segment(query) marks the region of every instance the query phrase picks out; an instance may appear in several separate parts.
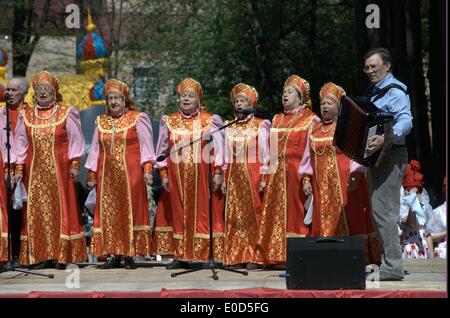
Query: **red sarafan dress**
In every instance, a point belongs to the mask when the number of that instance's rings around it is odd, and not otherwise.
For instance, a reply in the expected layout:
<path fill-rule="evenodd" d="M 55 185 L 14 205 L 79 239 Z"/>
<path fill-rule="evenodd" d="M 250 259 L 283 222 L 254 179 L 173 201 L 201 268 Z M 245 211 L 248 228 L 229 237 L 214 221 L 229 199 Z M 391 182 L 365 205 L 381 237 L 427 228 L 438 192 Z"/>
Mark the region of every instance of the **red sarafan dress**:
<path fill-rule="evenodd" d="M 245 120 L 239 121 L 225 129 L 225 156 L 226 160 L 224 176 L 227 191 L 225 209 L 225 232 L 224 265 L 229 265 L 253 262 L 258 235 L 258 227 L 261 215 L 262 192 L 260 192 L 260 185 L 268 162 L 269 148 L 268 148 L 270 125 L 269 121 L 250 116 Z"/>
<path fill-rule="evenodd" d="M 261 220 L 258 233 L 258 242 L 255 255 L 255 263 L 281 264 L 286 262 L 286 239 L 290 237 L 304 237 L 309 234 L 309 229 L 303 222 L 305 214 L 304 205 L 306 198 L 302 190 L 298 170 L 308 142 L 308 128 L 319 118 L 308 108 L 299 106 L 294 111 L 278 114 L 273 118 L 270 139 L 270 163 L 267 178 L 267 186 L 264 192 Z"/>
<path fill-rule="evenodd" d="M 96 202 L 94 216 L 93 236 L 90 247 L 90 253 L 96 256 L 104 256 L 113 254 L 127 256 L 146 255 L 151 253 L 151 239 L 150 218 L 146 186 L 144 180 L 144 173 L 151 173 L 154 157 L 151 122 L 147 114 L 131 110 L 129 110 L 119 118 L 113 118 L 107 114 L 97 117 L 95 133 L 86 166 L 89 170 L 90 179 L 95 172 L 96 182 Z"/>
<path fill-rule="evenodd" d="M 313 125 L 310 132 L 309 148 L 306 152 L 302 164 L 304 173 L 310 174 L 312 170 L 312 180 L 314 203 L 310 237 L 337 237 L 358 235 L 363 238 L 365 246 L 365 264 L 380 264 L 381 256 L 379 245 L 372 222 L 368 190 L 362 167 L 340 152 L 333 144 L 336 122 L 325 124 L 321 122 Z M 348 181 L 352 171 L 357 181 L 357 188 L 351 191 L 348 190 Z"/>
<path fill-rule="evenodd" d="M 79 158 L 84 154 L 84 142 L 78 110 L 57 102 L 54 106 L 46 109 L 36 109 L 28 106 L 19 117 L 18 126 L 23 125 L 26 136 L 20 135 L 21 127 L 16 127 L 15 143 L 18 158 L 26 155 L 24 170 L 24 183 L 27 189 L 28 197 L 27 205 L 23 209 L 23 220 L 21 240 L 21 248 L 19 260 L 20 264 L 33 264 L 48 260 L 55 260 L 62 264 L 82 262 L 87 258 L 85 236 L 82 224 L 75 183 L 70 177 L 69 171 L 72 166 L 79 166 Z"/>
<path fill-rule="evenodd" d="M 209 203 L 208 168 L 214 174 L 215 170 L 221 171 L 223 163 L 223 133 L 221 132 L 213 135 L 213 142 L 209 145 L 203 140 L 169 156 L 164 161 L 156 163 L 162 176 L 169 179 L 169 192 L 162 191 L 156 212 L 154 239 L 155 250 L 157 254 L 174 255 L 179 261 L 207 261 L 209 254 L 209 227 Z M 194 115 L 186 116 L 179 111 L 162 117 L 160 123 L 160 134 L 156 152 L 158 156 L 164 154 L 223 126 L 222 118 L 199 109 Z M 214 261 L 223 261 L 224 201 L 223 193 L 219 190 L 212 193 L 212 208 L 213 253 Z"/>

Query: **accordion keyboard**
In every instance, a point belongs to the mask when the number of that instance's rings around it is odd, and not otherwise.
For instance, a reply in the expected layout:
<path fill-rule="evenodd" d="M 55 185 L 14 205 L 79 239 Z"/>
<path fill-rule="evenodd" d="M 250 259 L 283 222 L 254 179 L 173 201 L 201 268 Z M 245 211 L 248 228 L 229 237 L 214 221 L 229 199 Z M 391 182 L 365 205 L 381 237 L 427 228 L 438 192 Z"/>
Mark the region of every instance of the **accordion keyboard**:
<path fill-rule="evenodd" d="M 364 159 L 368 157 L 367 150 L 366 151 L 368 144 L 369 146 L 369 141 L 372 136 L 376 135 L 377 131 L 377 125 L 373 125 L 375 126 L 369 127 L 367 135 L 365 151 L 364 152 Z"/>

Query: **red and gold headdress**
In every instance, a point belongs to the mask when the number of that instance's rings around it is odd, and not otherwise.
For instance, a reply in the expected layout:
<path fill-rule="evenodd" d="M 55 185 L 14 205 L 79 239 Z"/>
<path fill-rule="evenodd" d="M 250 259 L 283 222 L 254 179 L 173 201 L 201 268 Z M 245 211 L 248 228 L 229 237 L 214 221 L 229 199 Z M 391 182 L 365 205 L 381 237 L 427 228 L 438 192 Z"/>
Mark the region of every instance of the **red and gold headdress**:
<path fill-rule="evenodd" d="M 306 104 L 309 109 L 312 109 L 312 103 L 310 97 L 310 86 L 308 82 L 304 79 L 300 77 L 297 75 L 290 75 L 285 82 L 283 87 L 289 86 L 293 86 L 300 94 L 302 101 Z"/>
<path fill-rule="evenodd" d="M 200 83 L 195 80 L 191 78 L 186 78 L 179 83 L 177 87 L 178 96 L 182 96 L 180 95 L 186 90 L 195 92 L 198 96 L 200 102 L 202 102 L 202 101 L 204 97 L 202 89 Z"/>
<path fill-rule="evenodd" d="M 346 95 L 346 93 L 342 87 L 335 84 L 331 82 L 329 82 L 322 86 L 322 87 L 319 94 L 321 100 L 326 97 L 328 97 L 334 100 L 339 104 L 342 97 Z"/>
<path fill-rule="evenodd" d="M 230 93 L 230 99 L 233 103 L 237 96 L 243 96 L 249 99 L 250 102 L 252 106 L 255 106 L 258 100 L 258 93 L 254 87 L 243 83 L 237 83 L 233 88 Z"/>
<path fill-rule="evenodd" d="M 59 84 L 58 79 L 54 75 L 47 71 L 40 71 L 32 80 L 32 86 L 35 91 L 37 87 L 37 86 L 43 84 L 49 85 L 50 86 L 55 90 L 56 98 L 59 102 L 62 98 L 62 97 L 59 91 Z"/>
<path fill-rule="evenodd" d="M 116 79 L 109 79 L 104 85 L 103 90 L 103 94 L 106 98 L 108 93 L 111 92 L 116 92 L 121 94 L 124 96 L 126 103 L 127 101 L 128 106 L 132 106 L 134 104 L 132 100 L 130 99 L 129 94 L 129 87 L 123 82 Z"/>

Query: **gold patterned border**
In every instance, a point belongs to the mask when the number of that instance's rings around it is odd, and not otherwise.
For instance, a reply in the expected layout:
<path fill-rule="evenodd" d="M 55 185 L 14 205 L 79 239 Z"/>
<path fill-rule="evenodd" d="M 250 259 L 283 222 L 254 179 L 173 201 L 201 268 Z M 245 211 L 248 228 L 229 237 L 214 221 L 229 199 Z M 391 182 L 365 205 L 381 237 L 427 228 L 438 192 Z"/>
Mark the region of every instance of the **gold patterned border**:
<path fill-rule="evenodd" d="M 289 238 L 302 237 L 306 237 L 306 235 L 305 234 L 301 234 L 297 233 L 287 232 L 286 235 L 287 239 L 289 236 Z"/>
<path fill-rule="evenodd" d="M 173 232 L 173 227 L 169 226 L 167 227 L 155 227 L 154 231 L 157 232 L 169 232 L 167 231 Z"/>
<path fill-rule="evenodd" d="M 57 107 L 61 107 L 62 111 L 65 111 L 64 115 L 57 121 L 55 122 L 43 124 L 34 124 L 29 121 L 27 117 L 28 116 L 23 116 L 24 122 L 26 125 L 26 126 L 34 128 L 48 128 L 56 126 L 61 124 L 65 121 L 69 114 L 70 108 L 67 107 L 63 105 L 61 105 Z M 31 107 L 30 109 L 35 109 Z"/>
<path fill-rule="evenodd" d="M 271 128 L 270 131 L 277 132 L 296 132 L 301 131 L 308 130 L 311 125 L 313 124 L 314 120 L 314 116 L 311 116 L 310 119 L 306 120 L 303 125 L 294 127 L 295 128 Z"/>
<path fill-rule="evenodd" d="M 84 231 L 74 235 L 70 235 L 60 234 L 60 238 L 66 240 L 74 240 L 79 239 L 85 237 L 85 233 Z"/>
<path fill-rule="evenodd" d="M 129 125 L 115 130 L 115 133 L 124 132 L 137 125 L 137 123 L 140 118 L 142 114 L 140 112 L 136 117 Z M 100 132 L 105 133 L 112 133 L 112 129 L 107 129 L 102 127 L 101 122 L 102 121 L 98 120 L 97 125 Z M 102 115 L 98 117 L 106 116 L 108 115 Z"/>
<path fill-rule="evenodd" d="M 199 233 L 195 233 L 194 236 L 194 238 L 196 238 L 209 239 L 210 235 L 208 234 Z M 214 238 L 219 238 L 224 237 L 224 233 L 222 232 L 216 232 L 212 234 Z"/>
<path fill-rule="evenodd" d="M 311 133 L 310 138 L 310 140 L 313 141 L 317 142 L 332 141 L 333 139 L 333 137 L 326 137 L 318 138 L 314 137 Z"/>

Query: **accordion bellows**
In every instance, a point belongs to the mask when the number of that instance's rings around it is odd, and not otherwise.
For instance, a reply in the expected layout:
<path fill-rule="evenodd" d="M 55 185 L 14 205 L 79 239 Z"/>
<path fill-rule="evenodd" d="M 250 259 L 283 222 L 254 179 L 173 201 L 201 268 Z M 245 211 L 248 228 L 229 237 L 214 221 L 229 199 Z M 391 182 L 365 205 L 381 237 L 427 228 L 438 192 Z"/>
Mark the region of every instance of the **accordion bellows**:
<path fill-rule="evenodd" d="M 374 165 L 379 167 L 384 161 L 392 146 L 393 140 L 393 129 L 392 127 L 394 118 L 392 114 L 380 111 L 371 101 L 363 98 L 351 98 L 344 95 L 341 99 L 341 105 L 337 122 L 333 143 L 344 154 L 360 164 L 366 166 Z M 369 138 L 375 135 L 384 135 L 385 139 L 384 146 L 369 157 L 366 151 Z"/>

